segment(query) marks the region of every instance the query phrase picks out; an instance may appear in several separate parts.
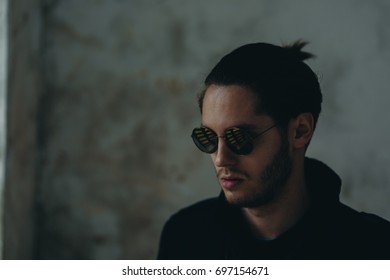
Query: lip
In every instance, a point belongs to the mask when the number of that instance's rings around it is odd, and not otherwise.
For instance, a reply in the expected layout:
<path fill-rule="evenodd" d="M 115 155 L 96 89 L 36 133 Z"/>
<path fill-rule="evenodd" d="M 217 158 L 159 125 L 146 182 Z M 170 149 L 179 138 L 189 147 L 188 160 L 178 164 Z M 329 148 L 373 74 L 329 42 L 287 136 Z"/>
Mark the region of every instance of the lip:
<path fill-rule="evenodd" d="M 244 180 L 244 179 L 237 177 L 224 177 L 220 178 L 220 183 L 222 187 L 223 188 L 228 190 L 232 190 L 239 187 L 239 186 Z"/>

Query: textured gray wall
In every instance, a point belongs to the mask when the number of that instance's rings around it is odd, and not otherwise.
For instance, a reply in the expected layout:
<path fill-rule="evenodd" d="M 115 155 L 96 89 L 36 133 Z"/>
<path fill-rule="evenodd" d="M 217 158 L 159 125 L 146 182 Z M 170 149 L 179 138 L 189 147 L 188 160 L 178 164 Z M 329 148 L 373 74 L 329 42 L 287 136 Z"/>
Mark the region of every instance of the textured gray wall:
<path fill-rule="evenodd" d="M 7 118 L 7 144 L 6 167 L 4 195 L 4 258 L 11 259 L 30 259 L 34 257 L 34 233 L 35 229 L 34 202 L 36 197 L 37 155 L 37 139 L 38 123 L 36 117 L 38 113 L 39 99 L 42 90 L 40 44 L 40 11 L 39 0 L 26 1 L 22 0 L 11 0 L 9 4 L 9 32 L 8 53 Z"/>
<path fill-rule="evenodd" d="M 325 99 L 323 114 L 308 154 L 323 160 L 338 171 L 344 180 L 343 200 L 358 209 L 377 213 L 389 219 L 390 169 L 390 154 L 388 125 L 389 111 L 390 34 L 387 29 L 389 25 L 390 4 L 387 0 L 367 1 L 363 0 L 329 1 L 302 0 L 298 1 L 251 0 L 247 1 L 219 0 L 205 1 L 173 0 L 162 1 L 59 0 L 45 2 L 43 17 L 43 46 L 45 67 L 46 89 L 39 104 L 39 152 L 42 156 L 37 184 L 37 258 L 72 258 L 107 259 L 115 258 L 146 259 L 155 257 L 160 231 L 165 220 L 175 211 L 182 207 L 219 192 L 210 160 L 195 149 L 189 136 L 193 126 L 200 124 L 195 95 L 200 90 L 203 78 L 220 57 L 239 45 L 255 41 L 265 41 L 278 44 L 302 38 L 311 42 L 307 49 L 319 56 L 309 64 L 320 74 Z"/>
<path fill-rule="evenodd" d="M 7 30 L 8 26 L 7 9 L 7 1 L 0 0 L 0 259 L 2 259 L 3 253 L 3 224 L 4 220 L 3 211 L 4 173 L 5 167 L 5 157 L 6 123 L 5 119 L 6 115 L 6 87 L 7 65 Z"/>

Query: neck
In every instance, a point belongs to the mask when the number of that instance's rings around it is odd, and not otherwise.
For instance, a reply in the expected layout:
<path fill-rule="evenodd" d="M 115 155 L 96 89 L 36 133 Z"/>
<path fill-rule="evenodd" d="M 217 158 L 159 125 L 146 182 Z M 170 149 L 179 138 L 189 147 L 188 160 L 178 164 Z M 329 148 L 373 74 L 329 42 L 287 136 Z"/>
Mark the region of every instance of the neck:
<path fill-rule="evenodd" d="M 302 218 L 309 206 L 310 200 L 306 186 L 304 177 L 303 160 L 302 163 L 294 166 L 298 166 L 298 168 L 293 168 L 290 178 L 287 181 L 282 193 L 269 204 L 254 208 L 243 208 L 242 211 L 254 235 L 257 237 L 265 239 L 275 239 L 293 226 Z"/>

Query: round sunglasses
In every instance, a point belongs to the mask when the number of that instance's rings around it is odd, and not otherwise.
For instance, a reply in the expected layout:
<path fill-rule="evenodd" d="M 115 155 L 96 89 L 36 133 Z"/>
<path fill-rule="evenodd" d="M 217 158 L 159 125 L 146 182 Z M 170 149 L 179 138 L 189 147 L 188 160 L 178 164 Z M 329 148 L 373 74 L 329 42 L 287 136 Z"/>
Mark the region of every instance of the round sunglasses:
<path fill-rule="evenodd" d="M 232 152 L 238 155 L 247 155 L 253 151 L 254 145 L 254 139 L 265 133 L 271 129 L 277 126 L 275 123 L 274 125 L 259 133 L 254 135 L 246 130 L 238 127 L 233 127 L 229 128 L 224 131 L 223 135 L 219 136 L 212 130 L 206 127 L 201 127 L 193 129 L 191 136 L 196 146 L 203 152 L 211 154 L 217 151 L 218 147 L 218 138 L 223 138 L 226 144 Z"/>

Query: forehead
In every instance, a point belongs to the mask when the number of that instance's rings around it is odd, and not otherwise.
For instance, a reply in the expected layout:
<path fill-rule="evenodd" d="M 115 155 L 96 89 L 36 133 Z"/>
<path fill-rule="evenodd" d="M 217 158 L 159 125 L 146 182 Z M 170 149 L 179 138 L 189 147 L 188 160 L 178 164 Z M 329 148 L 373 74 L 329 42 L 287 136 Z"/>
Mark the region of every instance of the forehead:
<path fill-rule="evenodd" d="M 245 125 L 259 127 L 265 122 L 268 117 L 263 114 L 259 114 L 255 111 L 258 106 L 258 99 L 254 93 L 245 87 L 234 85 L 225 86 L 211 85 L 206 91 L 203 102 L 202 115 L 202 125 L 216 129 L 225 129 L 234 126 Z"/>

